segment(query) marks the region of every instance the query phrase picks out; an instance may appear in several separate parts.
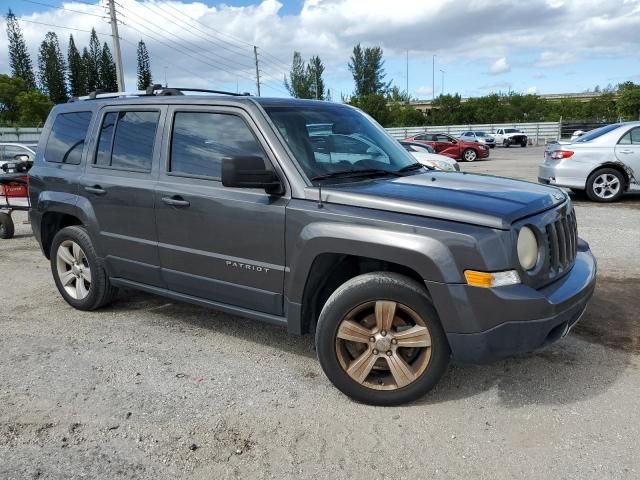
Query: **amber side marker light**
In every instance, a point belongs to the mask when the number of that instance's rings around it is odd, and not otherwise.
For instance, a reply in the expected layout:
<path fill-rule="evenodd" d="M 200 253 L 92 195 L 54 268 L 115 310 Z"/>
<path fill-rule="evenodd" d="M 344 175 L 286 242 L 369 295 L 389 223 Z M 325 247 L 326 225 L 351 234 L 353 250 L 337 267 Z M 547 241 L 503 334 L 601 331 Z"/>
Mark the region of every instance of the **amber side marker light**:
<path fill-rule="evenodd" d="M 521 283 L 519 275 L 515 270 L 499 272 L 483 272 L 470 270 L 466 270 L 464 274 L 468 285 L 477 287 L 486 288 L 513 285 Z"/>

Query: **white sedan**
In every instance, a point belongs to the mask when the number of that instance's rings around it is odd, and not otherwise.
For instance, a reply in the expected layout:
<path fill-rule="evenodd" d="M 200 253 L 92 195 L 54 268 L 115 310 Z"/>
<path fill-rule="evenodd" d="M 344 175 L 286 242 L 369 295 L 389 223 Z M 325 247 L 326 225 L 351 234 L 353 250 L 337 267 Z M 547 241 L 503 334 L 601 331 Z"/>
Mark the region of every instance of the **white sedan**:
<path fill-rule="evenodd" d="M 428 145 L 416 142 L 400 141 L 401 145 L 410 153 L 411 153 L 418 162 L 426 166 L 437 170 L 450 171 L 459 171 L 460 168 L 457 162 L 453 159 L 444 155 L 436 154 L 432 147 Z"/>

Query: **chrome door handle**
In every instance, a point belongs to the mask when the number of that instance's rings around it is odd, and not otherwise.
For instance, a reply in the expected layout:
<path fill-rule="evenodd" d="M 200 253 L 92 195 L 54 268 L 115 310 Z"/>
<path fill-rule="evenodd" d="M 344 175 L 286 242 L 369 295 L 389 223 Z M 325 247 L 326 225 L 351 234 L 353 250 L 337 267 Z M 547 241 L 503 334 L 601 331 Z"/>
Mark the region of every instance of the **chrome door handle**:
<path fill-rule="evenodd" d="M 84 188 L 86 192 L 92 193 L 96 195 L 103 195 L 107 193 L 100 185 L 95 185 L 93 186 L 87 186 Z"/>
<path fill-rule="evenodd" d="M 620 153 L 626 154 L 630 154 L 635 153 L 631 150 L 620 150 Z"/>
<path fill-rule="evenodd" d="M 180 197 L 175 196 L 177 197 L 163 197 L 162 200 L 165 204 L 178 207 L 186 207 L 190 206 L 190 202 Z"/>

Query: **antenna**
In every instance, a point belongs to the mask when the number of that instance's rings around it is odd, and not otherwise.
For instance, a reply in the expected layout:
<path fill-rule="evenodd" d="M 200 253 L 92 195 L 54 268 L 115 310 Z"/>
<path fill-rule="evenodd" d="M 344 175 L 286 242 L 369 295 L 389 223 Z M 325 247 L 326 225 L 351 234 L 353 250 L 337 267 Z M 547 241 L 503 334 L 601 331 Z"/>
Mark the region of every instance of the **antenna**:
<path fill-rule="evenodd" d="M 317 208 L 323 208 L 322 197 L 322 186 L 320 183 L 318 186 L 318 193 L 319 193 L 318 197 L 318 201 Z"/>

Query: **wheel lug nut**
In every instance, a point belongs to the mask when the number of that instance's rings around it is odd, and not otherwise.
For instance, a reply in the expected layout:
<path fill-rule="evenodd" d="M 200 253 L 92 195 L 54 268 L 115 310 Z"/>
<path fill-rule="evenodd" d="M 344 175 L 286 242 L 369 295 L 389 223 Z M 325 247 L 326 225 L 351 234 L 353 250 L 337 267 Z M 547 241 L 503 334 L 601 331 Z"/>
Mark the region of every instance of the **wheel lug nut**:
<path fill-rule="evenodd" d="M 391 340 L 391 343 L 395 345 L 396 344 L 398 343 L 397 338 L 396 340 L 395 338 Z"/>
<path fill-rule="evenodd" d="M 375 342 L 375 337 L 373 336 L 372 335 L 369 339 L 370 342 Z"/>
<path fill-rule="evenodd" d="M 390 350 L 389 349 L 386 353 L 387 356 L 392 356 L 392 351 Z"/>
<path fill-rule="evenodd" d="M 379 333 L 383 336 L 386 336 L 387 332 L 384 330 L 383 330 Z"/>
<path fill-rule="evenodd" d="M 378 353 L 379 353 L 377 349 L 373 349 L 373 353 L 374 355 L 378 355 Z"/>

